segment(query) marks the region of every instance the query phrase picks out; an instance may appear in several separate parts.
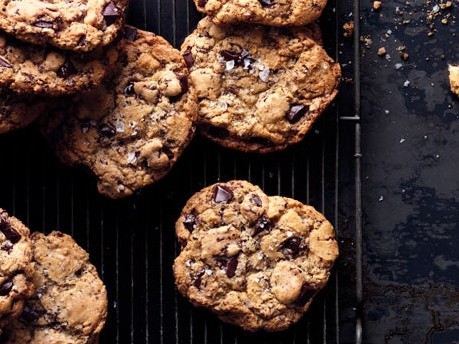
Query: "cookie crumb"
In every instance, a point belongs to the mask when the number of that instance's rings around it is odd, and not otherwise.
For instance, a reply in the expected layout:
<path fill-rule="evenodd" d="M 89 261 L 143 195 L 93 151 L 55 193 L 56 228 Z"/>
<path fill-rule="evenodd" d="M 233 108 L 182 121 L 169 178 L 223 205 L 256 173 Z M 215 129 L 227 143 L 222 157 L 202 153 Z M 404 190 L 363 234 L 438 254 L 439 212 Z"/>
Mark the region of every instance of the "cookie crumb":
<path fill-rule="evenodd" d="M 346 22 L 343 26 L 343 31 L 344 29 L 343 35 L 345 38 L 349 38 L 353 36 L 354 30 L 355 24 L 354 26 L 354 21 L 348 21 L 350 22 Z"/>
<path fill-rule="evenodd" d="M 449 75 L 450 87 L 452 92 L 459 96 L 459 65 L 453 66 L 455 65 L 448 65 Z"/>
<path fill-rule="evenodd" d="M 380 9 L 382 5 L 382 2 L 380 1 L 374 1 L 373 4 L 373 9 L 376 11 Z"/>
<path fill-rule="evenodd" d="M 382 56 L 386 55 L 386 51 L 385 47 L 380 47 L 378 50 L 377 54 L 379 55 L 377 56 Z"/>

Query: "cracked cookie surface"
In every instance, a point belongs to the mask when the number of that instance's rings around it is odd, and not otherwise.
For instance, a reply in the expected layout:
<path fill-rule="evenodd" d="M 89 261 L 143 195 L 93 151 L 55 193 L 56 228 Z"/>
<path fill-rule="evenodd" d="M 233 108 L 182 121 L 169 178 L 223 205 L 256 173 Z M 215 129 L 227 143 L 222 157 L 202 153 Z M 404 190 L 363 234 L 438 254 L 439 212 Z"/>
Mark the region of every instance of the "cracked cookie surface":
<path fill-rule="evenodd" d="M 310 38 L 312 30 L 304 28 L 274 28 L 241 24 L 233 26 L 217 26 L 208 18 L 203 18 L 196 29 L 182 44 L 182 53 L 190 69 L 190 84 L 196 88 L 199 105 L 198 128 L 201 133 L 216 142 L 226 147 L 244 151 L 264 153 L 281 150 L 292 144 L 299 142 L 310 129 L 313 123 L 335 97 L 341 74 L 340 67 L 331 59 L 320 45 Z"/>
<path fill-rule="evenodd" d="M 192 196 L 185 206 L 176 224 L 176 231 L 182 250 L 174 263 L 174 275 L 178 290 L 196 306 L 208 308 L 219 316 L 223 321 L 240 326 L 249 331 L 263 330 L 272 331 L 282 330 L 297 322 L 307 310 L 317 292 L 324 287 L 329 277 L 331 268 L 338 255 L 338 248 L 333 228 L 326 218 L 312 207 L 292 199 L 278 196 L 267 196 L 260 188 L 245 181 L 236 180 L 209 186 Z"/>
<path fill-rule="evenodd" d="M 100 48 L 85 54 L 59 50 L 50 46 L 44 47 L 31 45 L 20 41 L 8 35 L 0 33 L 0 86 L 7 87 L 17 93 L 23 93 L 49 95 L 58 95 L 69 94 L 88 89 L 100 83 L 115 63 L 117 58 L 116 49 Z"/>
<path fill-rule="evenodd" d="M 33 233 L 31 237 L 33 244 L 33 259 L 37 268 L 33 279 L 37 289 L 35 295 L 27 301 L 22 315 L 6 330 L 8 337 L 1 343 L 8 344 L 97 344 L 99 334 L 105 323 L 107 308 L 107 298 L 105 286 L 98 276 L 96 268 L 89 262 L 89 256 L 69 235 L 55 231 L 46 236 L 41 233 Z"/>
<path fill-rule="evenodd" d="M 130 195 L 136 190 L 158 180 L 167 174 L 192 138 L 195 129 L 194 125 L 197 113 L 197 104 L 194 90 L 188 86 L 188 70 L 181 54 L 162 38 L 152 33 L 125 27 L 124 38 L 119 41 L 117 46 L 120 61 L 112 77 L 90 92 L 75 96 L 71 101 L 65 102 L 63 108 L 50 116 L 43 124 L 43 131 L 63 162 L 69 164 L 82 164 L 87 166 L 99 177 L 98 188 L 101 193 L 113 198 L 118 198 Z"/>
<path fill-rule="evenodd" d="M 29 237 L 29 229 L 16 218 L 8 215 L 6 211 L 0 208 L 0 335 L 6 325 L 12 321 L 20 315 L 24 307 L 25 300 L 32 296 L 34 291 L 33 278 L 34 269 L 32 262 L 32 250 L 31 241 Z"/>
<path fill-rule="evenodd" d="M 124 15 L 128 5 L 128 0 L 72 0 L 64 1 L 42 0 L 0 0 L 0 29 L 22 40 L 41 45 L 50 44 L 66 50 L 83 51 L 89 51 L 97 47 L 109 44 L 116 36 L 124 21 Z"/>
<path fill-rule="evenodd" d="M 327 0 L 194 0 L 196 6 L 199 11 L 212 17 L 213 21 L 218 24 L 244 22 L 261 24 L 273 26 L 287 26 L 304 25 L 316 21 L 320 16 L 327 3 Z"/>

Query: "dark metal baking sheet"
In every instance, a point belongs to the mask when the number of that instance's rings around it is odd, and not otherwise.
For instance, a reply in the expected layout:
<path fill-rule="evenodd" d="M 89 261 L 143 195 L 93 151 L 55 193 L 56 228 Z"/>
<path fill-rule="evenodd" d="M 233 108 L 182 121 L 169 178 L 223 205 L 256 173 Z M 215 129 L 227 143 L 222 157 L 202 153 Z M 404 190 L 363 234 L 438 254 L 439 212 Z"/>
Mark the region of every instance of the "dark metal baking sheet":
<path fill-rule="evenodd" d="M 239 153 L 223 149 L 199 137 L 194 140 L 170 174 L 160 182 L 144 189 L 127 199 L 116 201 L 105 199 L 96 192 L 95 179 L 85 168 L 71 168 L 60 165 L 49 148 L 33 127 L 0 136 L 0 206 L 24 221 L 34 231 L 50 231 L 56 229 L 72 234 L 81 246 L 87 249 L 107 286 L 109 298 L 109 314 L 101 343 L 353 343 L 360 342 L 361 326 L 360 318 L 361 304 L 360 178 L 359 69 L 357 38 L 344 39 L 341 27 L 358 13 L 358 2 L 346 0 L 331 0 L 321 20 L 326 50 L 342 64 L 346 82 L 342 85 L 340 95 L 303 142 L 280 153 L 261 156 Z M 292 197 L 311 204 L 324 213 L 334 225 L 338 234 L 341 255 L 328 286 L 317 298 L 308 314 L 293 329 L 280 333 L 268 334 L 264 333 L 250 334 L 222 323 L 209 312 L 194 308 L 175 291 L 171 266 L 178 249 L 174 233 L 174 222 L 186 200 L 194 193 L 206 185 L 235 178 L 246 179 L 261 186 L 268 194 Z M 127 23 L 160 34 L 178 47 L 200 18 L 191 1 L 179 0 L 132 0 Z"/>

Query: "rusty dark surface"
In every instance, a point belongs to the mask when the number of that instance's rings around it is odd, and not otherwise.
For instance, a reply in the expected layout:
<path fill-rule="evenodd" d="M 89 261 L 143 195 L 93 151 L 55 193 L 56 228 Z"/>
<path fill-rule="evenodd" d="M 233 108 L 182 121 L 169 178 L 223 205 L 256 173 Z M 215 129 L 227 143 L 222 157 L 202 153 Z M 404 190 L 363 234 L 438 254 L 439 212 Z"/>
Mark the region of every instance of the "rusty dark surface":
<path fill-rule="evenodd" d="M 261 156 L 228 151 L 197 137 L 168 176 L 155 185 L 145 188 L 127 199 L 116 201 L 105 199 L 96 192 L 95 179 L 86 169 L 62 166 L 33 127 L 0 136 L 0 206 L 24 221 L 31 229 L 48 232 L 57 229 L 73 234 L 80 245 L 87 249 L 107 286 L 109 297 L 109 315 L 100 343 L 211 343 L 267 343 L 271 344 L 326 343 L 459 343 L 459 205 L 459 144 L 458 127 L 459 99 L 448 91 L 447 62 L 459 62 L 458 22 L 452 19 L 458 15 L 459 3 L 454 0 L 452 9 L 440 9 L 431 28 L 426 15 L 437 3 L 424 0 L 412 2 L 385 0 L 377 13 L 371 9 L 372 1 L 362 2 L 359 23 L 359 0 L 330 0 L 321 22 L 325 48 L 343 67 L 343 80 L 338 98 L 317 123 L 303 142 L 282 152 Z M 293 197 L 322 211 L 334 225 L 339 239 L 340 257 L 328 285 L 318 296 L 308 314 L 290 330 L 275 334 L 250 334 L 222 323 L 208 311 L 195 309 L 175 291 L 171 267 L 178 250 L 174 232 L 174 223 L 187 199 L 195 192 L 207 185 L 236 178 L 247 179 L 263 188 L 267 194 Z M 200 18 L 190 0 L 132 0 L 128 23 L 160 34 L 178 47 Z M 342 24 L 355 20 L 355 37 L 344 38 Z M 377 49 L 384 46 L 389 55 L 377 56 Z M 439 22 L 448 13 L 452 14 L 446 26 Z M 406 61 L 399 56 L 405 51 L 410 55 Z M 363 228 L 360 220 L 363 209 Z"/>
<path fill-rule="evenodd" d="M 459 343 L 459 126 L 459 99 L 449 91 L 447 63 L 459 63 L 459 3 L 454 0 L 451 8 L 434 7 L 442 3 L 434 1 L 386 1 L 379 11 L 373 11 L 371 2 L 362 3 L 362 58 L 361 62 L 363 171 L 362 175 L 364 214 L 363 242 L 364 272 L 364 343 Z M 377 50 L 385 46 L 386 56 L 378 56 Z M 404 50 L 409 56 L 406 61 L 400 57 Z M 441 19 L 448 19 L 446 24 L 441 23 Z"/>

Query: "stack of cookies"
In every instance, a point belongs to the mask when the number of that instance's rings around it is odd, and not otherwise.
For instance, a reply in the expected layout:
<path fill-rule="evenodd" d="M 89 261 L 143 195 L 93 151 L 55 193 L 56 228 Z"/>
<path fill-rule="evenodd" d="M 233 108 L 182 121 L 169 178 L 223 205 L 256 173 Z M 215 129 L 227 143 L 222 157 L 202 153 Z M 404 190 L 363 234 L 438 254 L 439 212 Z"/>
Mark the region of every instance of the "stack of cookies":
<path fill-rule="evenodd" d="M 41 344 L 45 343 L 74 344 L 97 343 L 99 335 L 105 323 L 107 311 L 107 296 L 105 287 L 98 275 L 95 267 L 90 263 L 88 254 L 68 235 L 56 231 L 46 235 L 36 232 L 29 236 L 29 230 L 18 220 L 0 209 L 0 343 L 9 344 Z"/>
<path fill-rule="evenodd" d="M 41 128 L 62 162 L 72 165 L 82 164 L 90 168 L 99 179 L 98 188 L 101 193 L 112 198 L 129 196 L 137 189 L 161 179 L 172 167 L 193 136 L 196 126 L 201 134 L 226 147 L 248 152 L 265 153 L 281 150 L 301 140 L 314 122 L 335 97 L 340 77 L 340 68 L 322 49 L 320 28 L 314 23 L 325 5 L 325 1 L 296 1 L 253 0 L 243 1 L 195 0 L 198 10 L 210 15 L 199 22 L 198 27 L 183 43 L 181 54 L 160 36 L 124 25 L 124 14 L 127 8 L 127 0 L 51 2 L 43 0 L 33 0 L 33 6 L 24 0 L 6 1 L 0 16 L 0 98 L 0 133 L 24 126 L 46 112 Z"/>
<path fill-rule="evenodd" d="M 0 60 L 0 133 L 23 127 L 46 112 L 41 123 L 42 130 L 64 163 L 87 165 L 99 178 L 99 191 L 113 199 L 130 195 L 134 190 L 158 180 L 170 170 L 193 135 L 197 110 L 197 100 L 194 92 L 188 88 L 188 70 L 182 55 L 162 38 L 151 33 L 124 26 L 124 16 L 128 4 L 127 0 L 77 1 L 56 1 L 37 0 L 29 1 L 5 1 L 0 18 Z"/>

